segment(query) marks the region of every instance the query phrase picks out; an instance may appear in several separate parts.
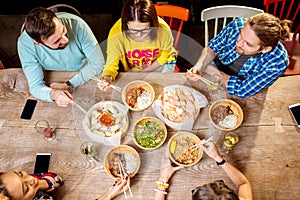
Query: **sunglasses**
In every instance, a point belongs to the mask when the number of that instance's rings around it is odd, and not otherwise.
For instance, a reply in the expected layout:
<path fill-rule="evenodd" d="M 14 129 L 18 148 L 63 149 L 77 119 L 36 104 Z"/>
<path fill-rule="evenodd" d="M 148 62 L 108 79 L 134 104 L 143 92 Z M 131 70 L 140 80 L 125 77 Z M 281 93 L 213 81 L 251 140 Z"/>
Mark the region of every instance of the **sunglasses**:
<path fill-rule="evenodd" d="M 129 29 L 126 31 L 130 34 L 134 34 L 134 35 L 139 33 L 143 34 L 147 34 L 151 31 L 153 27 L 149 27 L 144 29 L 139 30 L 133 29 Z"/>

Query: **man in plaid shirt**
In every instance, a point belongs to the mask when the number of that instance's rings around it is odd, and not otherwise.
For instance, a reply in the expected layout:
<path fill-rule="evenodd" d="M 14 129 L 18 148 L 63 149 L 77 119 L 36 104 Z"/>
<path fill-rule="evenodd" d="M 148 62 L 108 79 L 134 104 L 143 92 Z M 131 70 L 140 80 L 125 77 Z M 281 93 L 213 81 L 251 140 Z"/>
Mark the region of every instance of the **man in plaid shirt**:
<path fill-rule="evenodd" d="M 242 98 L 246 98 L 272 85 L 285 71 L 289 63 L 288 56 L 286 50 L 281 42 L 289 38 L 291 21 L 287 20 L 282 20 L 268 13 L 262 13 L 253 16 L 248 19 L 242 18 L 235 19 L 226 26 L 222 30 L 215 38 L 211 39 L 208 45 L 203 50 L 197 62 L 188 73 L 188 78 L 192 80 L 199 80 L 195 74 L 202 74 L 206 68 L 210 70 L 209 64 L 215 64 L 217 68 L 225 73 L 225 81 L 228 93 Z"/>

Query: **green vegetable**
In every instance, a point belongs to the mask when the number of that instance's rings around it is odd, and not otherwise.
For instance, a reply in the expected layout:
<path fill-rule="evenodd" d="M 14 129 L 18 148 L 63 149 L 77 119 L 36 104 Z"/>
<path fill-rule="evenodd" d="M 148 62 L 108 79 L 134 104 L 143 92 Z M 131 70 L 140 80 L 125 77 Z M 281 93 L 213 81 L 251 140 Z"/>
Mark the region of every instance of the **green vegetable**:
<path fill-rule="evenodd" d="M 154 148 L 158 146 L 163 142 L 165 135 L 163 128 L 158 122 L 152 121 L 146 121 L 146 120 L 138 124 L 134 133 L 134 136 L 138 144 L 146 148 Z"/>

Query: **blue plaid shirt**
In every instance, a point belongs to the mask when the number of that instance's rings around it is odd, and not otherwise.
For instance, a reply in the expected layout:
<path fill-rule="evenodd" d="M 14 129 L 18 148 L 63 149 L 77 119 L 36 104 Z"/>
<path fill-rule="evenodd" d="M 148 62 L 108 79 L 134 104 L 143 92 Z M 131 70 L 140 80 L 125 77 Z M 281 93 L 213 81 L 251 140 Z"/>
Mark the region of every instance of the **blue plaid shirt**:
<path fill-rule="evenodd" d="M 227 89 L 229 94 L 244 98 L 248 97 L 255 94 L 265 88 L 267 88 L 273 84 L 285 71 L 289 63 L 288 56 L 286 51 L 283 45 L 279 42 L 270 52 L 264 53 L 257 57 L 250 57 L 244 64 L 241 69 L 236 76 L 231 76 L 227 83 Z M 220 61 L 225 65 L 232 63 L 240 57 L 241 55 L 236 52 L 236 42 L 241 30 L 244 26 L 247 20 L 248 19 L 242 18 L 238 18 L 229 23 L 215 38 L 211 39 L 208 45 L 217 55 Z"/>

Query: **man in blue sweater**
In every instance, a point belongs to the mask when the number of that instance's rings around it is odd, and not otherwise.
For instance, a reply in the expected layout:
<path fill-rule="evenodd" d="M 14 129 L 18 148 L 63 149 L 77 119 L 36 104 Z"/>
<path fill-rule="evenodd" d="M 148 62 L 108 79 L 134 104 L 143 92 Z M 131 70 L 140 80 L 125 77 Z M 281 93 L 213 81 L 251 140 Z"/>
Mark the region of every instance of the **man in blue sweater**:
<path fill-rule="evenodd" d="M 28 82 L 31 94 L 37 98 L 46 101 L 55 101 L 58 106 L 64 107 L 71 103 L 73 98 L 71 94 L 72 90 L 90 80 L 91 76 L 99 75 L 103 71 L 104 59 L 100 46 L 92 31 L 86 22 L 78 16 L 68 13 L 63 12 L 59 13 L 55 13 L 42 7 L 38 7 L 31 10 L 25 20 L 24 30 L 18 39 L 18 52 L 22 66 L 24 72 Z M 77 71 L 79 72 L 70 79 L 62 83 L 53 83 L 47 87 L 45 83 L 43 70 Z"/>

